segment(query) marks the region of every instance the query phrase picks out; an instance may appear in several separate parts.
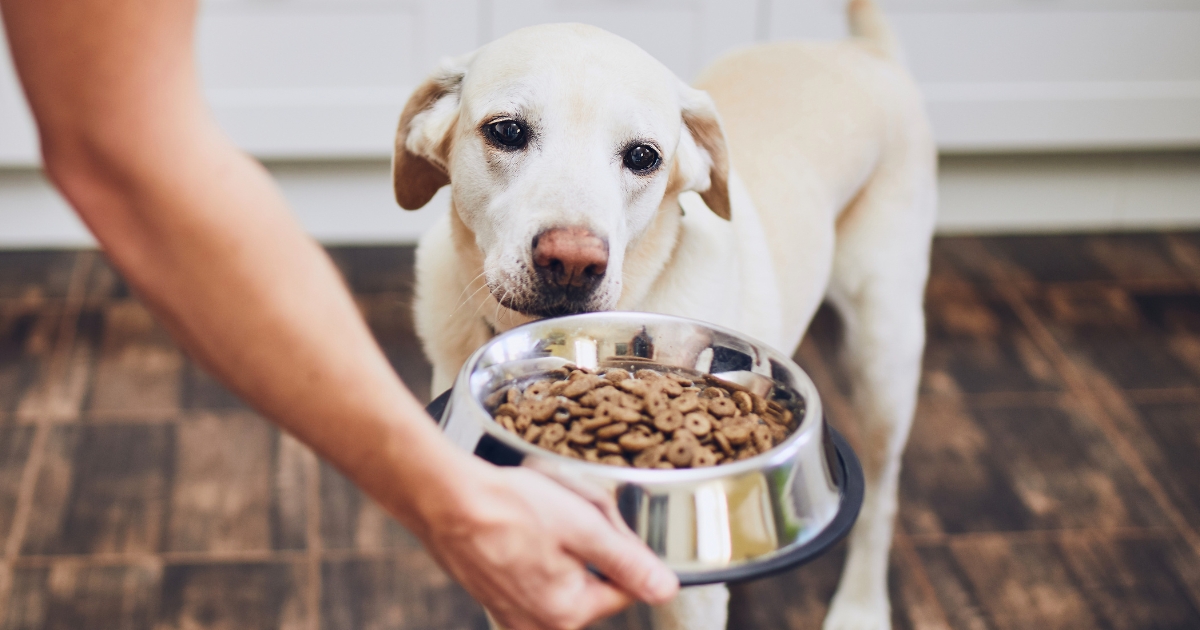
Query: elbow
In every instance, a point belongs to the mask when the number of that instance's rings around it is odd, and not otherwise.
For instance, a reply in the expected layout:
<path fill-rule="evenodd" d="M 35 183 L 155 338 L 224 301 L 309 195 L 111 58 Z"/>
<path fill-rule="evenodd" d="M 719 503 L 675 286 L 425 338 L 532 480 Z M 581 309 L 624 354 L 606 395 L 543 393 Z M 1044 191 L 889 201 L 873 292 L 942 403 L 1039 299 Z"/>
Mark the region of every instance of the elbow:
<path fill-rule="evenodd" d="M 41 129 L 41 146 L 43 166 L 47 177 L 85 220 L 105 204 L 103 200 L 119 199 L 128 188 L 129 157 L 122 155 L 120 150 L 109 143 L 101 141 L 92 134 L 80 131 L 49 131 Z"/>

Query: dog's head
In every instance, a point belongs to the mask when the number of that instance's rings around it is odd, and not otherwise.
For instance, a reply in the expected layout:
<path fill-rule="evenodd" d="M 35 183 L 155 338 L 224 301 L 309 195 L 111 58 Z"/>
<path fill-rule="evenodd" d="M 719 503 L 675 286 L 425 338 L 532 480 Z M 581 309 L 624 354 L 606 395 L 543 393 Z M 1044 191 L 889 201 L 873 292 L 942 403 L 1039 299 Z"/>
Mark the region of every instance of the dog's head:
<path fill-rule="evenodd" d="M 472 234 L 483 258 L 486 283 L 493 297 L 505 307 L 532 317 L 614 309 L 622 290 L 622 268 L 627 253 L 654 222 L 657 212 L 678 211 L 672 202 L 683 191 L 698 191 L 712 212 L 728 220 L 730 214 L 727 149 L 715 108 L 707 94 L 689 87 L 636 45 L 602 30 L 584 25 L 546 25 L 519 30 L 471 54 L 446 62 L 414 92 L 402 114 L 395 144 L 393 179 L 397 202 L 406 209 L 420 208 L 445 184 L 452 184 L 452 208 Z"/>

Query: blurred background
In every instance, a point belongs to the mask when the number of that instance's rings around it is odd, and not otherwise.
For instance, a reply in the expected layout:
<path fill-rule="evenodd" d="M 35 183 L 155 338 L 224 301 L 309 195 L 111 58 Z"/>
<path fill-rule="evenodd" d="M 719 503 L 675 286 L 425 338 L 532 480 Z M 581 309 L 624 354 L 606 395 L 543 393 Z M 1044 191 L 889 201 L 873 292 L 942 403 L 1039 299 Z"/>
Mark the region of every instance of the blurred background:
<path fill-rule="evenodd" d="M 881 0 L 905 46 L 912 70 L 925 92 L 943 159 L 941 228 L 946 232 L 1156 228 L 1200 224 L 1200 48 L 1200 3 L 1195 0 Z M 386 166 L 398 113 L 408 93 L 441 57 L 466 52 L 516 28 L 540 22 L 575 21 L 592 23 L 632 39 L 688 81 L 723 51 L 758 41 L 845 36 L 842 0 L 248 0 L 206 0 L 198 32 L 199 59 L 209 99 L 223 125 L 241 146 L 269 163 L 305 224 L 326 243 L 411 242 L 433 218 L 433 211 L 409 215 L 396 209 L 388 194 Z M 0 245 L 27 246 L 89 243 L 84 231 L 39 177 L 35 136 L 8 64 L 0 64 Z"/>
<path fill-rule="evenodd" d="M 1200 259 L 1200 0 L 878 0 L 889 15 L 927 100 L 941 154 L 941 211 L 927 300 L 928 344 L 920 406 L 906 458 L 891 577 L 894 628 L 1027 629 L 1031 628 L 1200 629 Z M 39 169 L 35 134 L 7 59 L 0 59 L 0 630 L 485 628 L 482 612 L 393 521 L 308 450 L 255 415 L 181 353 L 109 266 Z M 525 24 L 562 21 L 590 22 L 634 40 L 687 80 L 725 50 L 759 41 L 844 37 L 843 0 L 206 0 L 198 26 L 199 59 L 210 103 L 231 137 L 268 166 L 309 231 L 326 244 L 394 368 L 419 396 L 429 396 L 429 372 L 411 326 L 412 243 L 446 207 L 445 190 L 424 211 L 404 212 L 393 204 L 387 161 L 399 112 L 409 92 L 442 56 L 463 53 Z M 843 549 L 798 570 L 733 588 L 733 629 L 818 628 L 837 581 Z M 796 356 L 821 390 L 831 421 L 853 436 L 847 384 L 837 365 L 837 320 L 823 308 Z M 605 628 L 648 628 L 647 611 L 637 607 L 601 625 Z"/>

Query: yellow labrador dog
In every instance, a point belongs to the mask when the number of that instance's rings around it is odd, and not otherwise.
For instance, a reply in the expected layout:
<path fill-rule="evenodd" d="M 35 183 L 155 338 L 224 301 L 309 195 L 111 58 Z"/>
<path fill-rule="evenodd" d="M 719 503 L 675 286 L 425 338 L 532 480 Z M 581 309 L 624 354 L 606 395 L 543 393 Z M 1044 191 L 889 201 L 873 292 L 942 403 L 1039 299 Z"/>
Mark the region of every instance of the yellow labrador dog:
<path fill-rule="evenodd" d="M 891 626 L 886 577 L 902 451 L 914 413 L 924 336 L 923 294 L 936 206 L 936 154 L 921 98 L 901 62 L 884 18 L 869 0 L 852 0 L 849 12 L 853 38 L 840 43 L 772 43 L 732 53 L 709 67 L 693 89 L 632 43 L 596 28 L 576 24 L 539 26 L 521 30 L 441 66 L 412 96 L 401 116 L 392 165 L 396 198 L 405 209 L 421 208 L 442 186 L 451 185 L 451 211 L 421 240 L 417 256 L 416 326 L 434 368 L 434 392 L 448 388 L 464 360 L 491 336 L 532 319 L 587 311 L 628 310 L 660 312 L 718 323 L 792 352 L 822 300 L 829 299 L 845 322 L 845 360 L 852 379 L 867 486 L 865 504 L 851 538 L 846 566 L 824 628 L 877 630 Z M 657 628 L 695 630 L 724 628 L 728 591 L 719 586 L 684 589 L 676 601 L 655 611 Z"/>

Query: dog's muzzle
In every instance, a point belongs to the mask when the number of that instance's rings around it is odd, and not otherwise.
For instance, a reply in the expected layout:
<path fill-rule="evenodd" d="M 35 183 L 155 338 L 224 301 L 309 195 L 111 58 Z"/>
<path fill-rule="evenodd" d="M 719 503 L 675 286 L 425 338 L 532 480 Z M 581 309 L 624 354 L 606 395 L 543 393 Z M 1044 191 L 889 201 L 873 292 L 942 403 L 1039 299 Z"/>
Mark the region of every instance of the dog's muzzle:
<path fill-rule="evenodd" d="M 515 309 L 531 315 L 554 316 L 595 311 L 594 296 L 606 273 L 608 261 L 608 243 L 586 228 L 576 226 L 549 229 L 536 236 L 532 243 L 532 258 L 536 275 L 535 290 L 526 303 Z"/>

